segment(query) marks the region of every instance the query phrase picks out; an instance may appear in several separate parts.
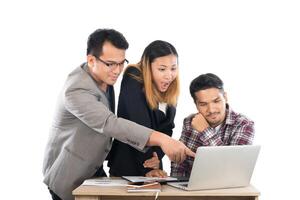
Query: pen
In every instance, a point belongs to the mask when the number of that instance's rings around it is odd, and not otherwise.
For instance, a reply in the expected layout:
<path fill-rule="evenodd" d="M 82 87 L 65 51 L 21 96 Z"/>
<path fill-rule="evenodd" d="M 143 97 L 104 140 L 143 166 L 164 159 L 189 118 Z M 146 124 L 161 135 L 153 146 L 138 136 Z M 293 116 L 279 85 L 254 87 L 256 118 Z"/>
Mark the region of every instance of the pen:
<path fill-rule="evenodd" d="M 142 185 L 126 185 L 128 186 L 136 188 L 140 188 L 150 186 L 159 184 L 156 182 L 152 182 L 154 183 L 150 183 Z"/>
<path fill-rule="evenodd" d="M 155 200 L 157 200 L 158 196 L 158 192 L 159 194 L 158 190 L 156 193 Z"/>

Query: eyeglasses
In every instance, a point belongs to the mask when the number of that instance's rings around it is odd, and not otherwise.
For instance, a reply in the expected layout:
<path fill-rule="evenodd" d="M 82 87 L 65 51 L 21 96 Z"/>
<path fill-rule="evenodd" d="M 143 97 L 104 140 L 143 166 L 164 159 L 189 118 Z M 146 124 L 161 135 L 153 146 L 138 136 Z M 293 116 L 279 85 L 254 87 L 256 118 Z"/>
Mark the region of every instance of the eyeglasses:
<path fill-rule="evenodd" d="M 113 69 L 117 68 L 118 67 L 124 67 L 125 61 L 127 65 L 129 61 L 126 59 L 125 59 L 121 62 L 120 63 L 112 62 L 108 62 L 104 61 L 98 57 L 96 55 L 95 58 L 107 66 L 108 68 Z"/>

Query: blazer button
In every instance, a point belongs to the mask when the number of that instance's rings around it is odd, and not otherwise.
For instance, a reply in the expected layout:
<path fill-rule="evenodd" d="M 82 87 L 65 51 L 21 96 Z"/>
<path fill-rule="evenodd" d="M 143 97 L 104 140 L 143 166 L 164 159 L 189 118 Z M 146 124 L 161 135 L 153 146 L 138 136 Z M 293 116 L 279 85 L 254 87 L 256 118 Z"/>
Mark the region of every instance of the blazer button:
<path fill-rule="evenodd" d="M 100 169 L 100 166 L 96 166 L 95 169 L 96 170 Z"/>

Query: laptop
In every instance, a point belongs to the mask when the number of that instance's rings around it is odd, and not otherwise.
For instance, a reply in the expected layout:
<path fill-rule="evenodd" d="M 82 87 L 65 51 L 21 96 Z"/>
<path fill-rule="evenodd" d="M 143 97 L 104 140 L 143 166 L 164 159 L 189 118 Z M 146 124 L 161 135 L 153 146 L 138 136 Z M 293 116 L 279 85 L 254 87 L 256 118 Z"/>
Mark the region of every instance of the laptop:
<path fill-rule="evenodd" d="M 167 184 L 171 186 L 185 190 L 198 190 L 215 189 L 226 188 L 241 187 L 248 186 L 253 172 L 260 149 L 260 145 L 241 145 L 237 146 L 211 146 L 199 147 L 196 152 L 196 156 L 193 165 L 190 177 L 188 182 L 168 182 Z"/>

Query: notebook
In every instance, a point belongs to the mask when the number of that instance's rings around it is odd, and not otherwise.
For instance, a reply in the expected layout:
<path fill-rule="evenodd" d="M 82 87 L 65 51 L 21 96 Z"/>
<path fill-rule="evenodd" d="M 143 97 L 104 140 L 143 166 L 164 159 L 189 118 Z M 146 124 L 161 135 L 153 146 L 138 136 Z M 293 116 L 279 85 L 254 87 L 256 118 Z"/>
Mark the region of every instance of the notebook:
<path fill-rule="evenodd" d="M 127 192 L 160 192 L 161 190 L 161 184 L 157 182 L 152 182 L 154 183 L 149 183 L 141 185 L 128 185 L 127 188 Z"/>
<path fill-rule="evenodd" d="M 157 177 L 153 177 L 137 176 L 122 176 L 122 178 L 127 180 L 133 183 L 139 183 L 156 182 L 160 182 L 177 181 L 181 181 L 178 178 L 174 177 L 167 177 L 163 178 Z"/>
<path fill-rule="evenodd" d="M 212 189 L 227 188 L 248 186 L 253 172 L 260 149 L 260 146 L 256 145 L 241 145 L 237 146 L 211 146 L 199 147 L 196 152 L 196 156 L 193 165 L 190 177 L 188 182 L 168 182 L 167 184 L 174 187 L 186 190 L 199 190 Z"/>

